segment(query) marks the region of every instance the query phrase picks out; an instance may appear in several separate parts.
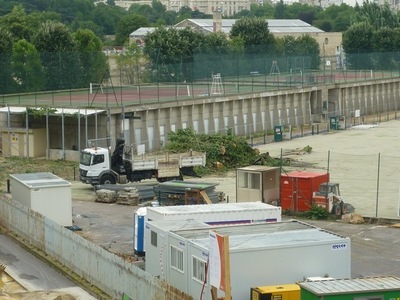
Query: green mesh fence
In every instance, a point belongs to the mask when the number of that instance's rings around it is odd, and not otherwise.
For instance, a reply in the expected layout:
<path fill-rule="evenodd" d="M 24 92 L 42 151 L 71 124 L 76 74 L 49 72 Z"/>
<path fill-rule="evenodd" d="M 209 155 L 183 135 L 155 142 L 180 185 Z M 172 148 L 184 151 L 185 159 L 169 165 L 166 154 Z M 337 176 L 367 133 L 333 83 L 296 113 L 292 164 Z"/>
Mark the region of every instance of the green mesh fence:
<path fill-rule="evenodd" d="M 160 61 L 154 62 L 144 59 L 123 62 L 118 55 L 107 56 L 100 52 L 49 53 L 29 54 L 20 57 L 7 53 L 0 54 L 0 103 L 12 105 L 58 105 L 80 107 L 102 107 L 182 100 L 192 98 L 260 92 L 311 86 L 317 84 L 346 83 L 367 81 L 377 79 L 398 77 L 400 73 L 400 52 L 382 53 L 357 53 L 339 57 L 333 56 L 285 56 L 277 57 L 261 53 L 252 54 L 196 53 L 190 57 L 177 58 L 173 64 L 165 64 Z"/>

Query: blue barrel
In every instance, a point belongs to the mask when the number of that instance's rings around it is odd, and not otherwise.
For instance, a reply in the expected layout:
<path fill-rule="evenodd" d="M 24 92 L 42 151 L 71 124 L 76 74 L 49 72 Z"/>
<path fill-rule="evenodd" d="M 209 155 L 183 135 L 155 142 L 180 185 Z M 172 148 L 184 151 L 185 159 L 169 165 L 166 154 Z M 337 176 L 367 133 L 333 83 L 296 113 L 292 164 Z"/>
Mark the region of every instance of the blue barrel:
<path fill-rule="evenodd" d="M 144 241 L 144 235 L 145 223 L 146 213 L 147 211 L 145 207 L 142 207 L 137 210 L 134 214 L 134 253 L 139 256 L 144 256 L 145 252 Z"/>

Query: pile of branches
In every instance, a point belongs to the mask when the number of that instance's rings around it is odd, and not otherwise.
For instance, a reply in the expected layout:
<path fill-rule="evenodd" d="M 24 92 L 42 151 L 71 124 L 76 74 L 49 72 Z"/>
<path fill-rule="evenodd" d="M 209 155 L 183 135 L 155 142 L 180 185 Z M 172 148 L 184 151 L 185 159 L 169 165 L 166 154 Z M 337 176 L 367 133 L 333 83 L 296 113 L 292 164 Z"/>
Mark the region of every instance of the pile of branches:
<path fill-rule="evenodd" d="M 180 129 L 175 132 L 170 132 L 168 135 L 168 141 L 164 148 L 164 150 L 177 153 L 182 152 L 186 152 L 190 150 L 202 152 L 206 152 L 207 162 L 207 170 L 204 170 L 203 173 L 218 171 L 229 171 L 241 167 L 251 165 L 262 162 L 267 165 L 272 161 L 270 160 L 260 159 L 263 157 L 257 149 L 253 149 L 244 137 L 234 135 L 229 131 L 225 134 L 218 133 L 212 134 L 199 134 L 191 128 L 184 129 Z"/>

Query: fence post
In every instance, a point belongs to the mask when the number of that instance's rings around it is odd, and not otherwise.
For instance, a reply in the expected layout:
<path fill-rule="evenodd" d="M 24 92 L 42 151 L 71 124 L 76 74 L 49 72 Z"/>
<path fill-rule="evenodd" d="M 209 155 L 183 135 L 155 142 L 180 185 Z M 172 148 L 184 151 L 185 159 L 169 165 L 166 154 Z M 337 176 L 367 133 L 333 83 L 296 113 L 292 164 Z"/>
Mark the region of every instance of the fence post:
<path fill-rule="evenodd" d="M 378 213 L 379 191 L 380 172 L 380 153 L 378 153 L 378 164 L 377 168 L 378 166 L 377 175 L 377 185 L 376 202 L 376 210 L 375 217 L 378 218 Z"/>

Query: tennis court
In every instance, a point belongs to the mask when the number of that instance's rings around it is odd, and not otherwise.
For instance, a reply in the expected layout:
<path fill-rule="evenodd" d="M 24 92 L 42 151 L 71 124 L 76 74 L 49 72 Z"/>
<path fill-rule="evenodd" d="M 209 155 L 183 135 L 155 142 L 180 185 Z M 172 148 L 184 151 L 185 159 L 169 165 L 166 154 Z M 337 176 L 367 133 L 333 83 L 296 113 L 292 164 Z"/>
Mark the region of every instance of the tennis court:
<path fill-rule="evenodd" d="M 368 70 L 346 71 L 336 70 L 328 72 L 309 72 L 305 73 L 298 71 L 287 73 L 262 74 L 255 71 L 245 76 L 225 77 L 219 74 L 213 76 L 206 80 L 188 83 L 167 83 L 128 85 L 123 86 L 94 84 L 86 88 L 54 91 L 0 95 L 0 104 L 7 105 L 63 107 L 90 107 L 95 108 L 114 107 L 167 102 L 201 98 L 254 93 L 311 86 L 318 84 L 361 82 L 378 79 L 397 77 L 398 73 Z"/>

